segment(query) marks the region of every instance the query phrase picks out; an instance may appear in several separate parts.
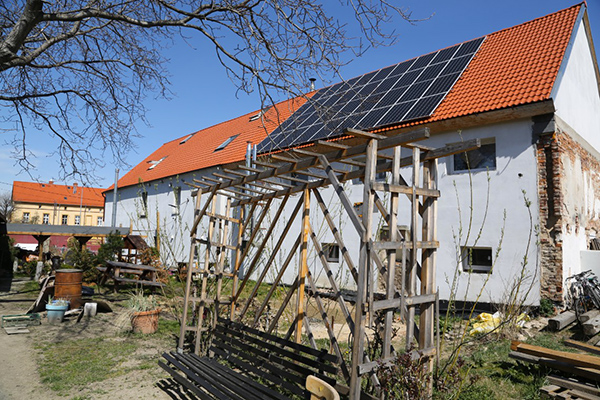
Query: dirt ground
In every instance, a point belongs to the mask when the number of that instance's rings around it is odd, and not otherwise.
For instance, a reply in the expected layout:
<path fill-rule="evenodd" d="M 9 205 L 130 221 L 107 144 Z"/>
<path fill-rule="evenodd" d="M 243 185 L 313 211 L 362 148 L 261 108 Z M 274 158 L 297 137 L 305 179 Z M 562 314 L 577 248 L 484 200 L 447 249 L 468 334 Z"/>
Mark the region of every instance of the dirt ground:
<path fill-rule="evenodd" d="M 106 313 L 77 323 L 74 319 L 66 320 L 61 325 L 50 325 L 43 317 L 42 325 L 31 327 L 29 334 L 18 334 L 8 335 L 4 330 L 0 330 L 0 400 L 43 399 L 78 399 L 169 399 L 178 397 L 168 393 L 170 381 L 166 380 L 168 376 L 156 363 L 163 351 L 174 349 L 167 343 L 149 338 L 125 363 L 131 365 L 121 365 L 120 369 L 131 372 L 120 373 L 115 377 L 74 389 L 69 393 L 58 395 L 41 382 L 38 365 L 40 351 L 35 344 L 59 342 L 65 339 L 115 336 L 121 328 L 115 324 L 117 313 Z M 33 302 L 36 293 L 27 293 L 23 290 L 26 280 L 15 279 L 10 283 L 10 290 L 5 283 L 0 293 L 0 315 L 23 314 Z M 152 367 L 139 369 L 135 369 L 136 363 L 143 363 Z M 167 390 L 162 390 L 159 386 L 166 386 Z"/>

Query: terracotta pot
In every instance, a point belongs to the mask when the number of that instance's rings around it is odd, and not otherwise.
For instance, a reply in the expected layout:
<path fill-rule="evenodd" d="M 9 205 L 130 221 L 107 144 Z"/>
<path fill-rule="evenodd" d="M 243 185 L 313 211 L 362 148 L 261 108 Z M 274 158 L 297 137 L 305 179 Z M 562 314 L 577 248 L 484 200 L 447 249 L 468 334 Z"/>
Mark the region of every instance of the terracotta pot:
<path fill-rule="evenodd" d="M 160 309 L 155 310 L 142 312 L 136 312 L 132 315 L 131 320 L 133 331 L 135 333 L 139 333 L 146 334 L 155 333 L 158 328 L 158 321 L 159 317 Z"/>

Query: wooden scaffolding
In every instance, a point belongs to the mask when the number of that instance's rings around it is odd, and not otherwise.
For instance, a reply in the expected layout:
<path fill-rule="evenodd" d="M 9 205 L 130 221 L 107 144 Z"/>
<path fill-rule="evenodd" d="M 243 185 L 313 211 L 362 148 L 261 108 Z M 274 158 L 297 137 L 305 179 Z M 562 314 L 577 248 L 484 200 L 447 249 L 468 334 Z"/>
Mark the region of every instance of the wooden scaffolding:
<path fill-rule="evenodd" d="M 202 351 L 203 333 L 215 326 L 218 317 L 231 319 L 298 342 L 304 340 L 317 349 L 306 314 L 308 300 L 316 308 L 329 337 L 331 351 L 338 356 L 349 399 L 360 399 L 362 379 L 367 379 L 376 393 L 379 386 L 378 369 L 397 355 L 392 343 L 394 319 L 400 316 L 406 326 L 406 349 L 413 349 L 415 357 L 426 357 L 431 367 L 437 353 L 434 331 L 438 298 L 435 278 L 436 235 L 437 159 L 479 147 L 477 140 L 435 149 L 415 143 L 429 137 L 429 130 L 425 128 L 387 136 L 347 129 L 345 140 L 319 141 L 311 147 L 269 155 L 267 160 L 223 170 L 195 180 L 197 191 L 179 345 L 181 352 L 190 336 L 196 354 Z M 340 251 L 343 266 L 349 269 L 355 290 L 343 290 L 337 281 L 309 217 L 315 211 L 331 232 Z M 358 243 L 347 243 L 320 192 L 330 185 L 345 216 L 359 235 Z M 334 300 L 350 331 L 351 358 L 344 355 L 324 299 Z M 309 266 L 308 251 L 312 246 L 330 287 L 317 287 Z M 357 179 L 363 182 L 362 209 L 358 210 L 349 198 L 343 182 Z M 370 359 L 365 345 L 368 328 L 379 333 L 382 343 L 377 359 Z M 298 256 L 298 269 L 293 284 L 283 285 L 283 277 L 294 258 Z M 384 238 L 376 234 L 374 224 L 375 209 L 389 232 Z M 276 329 L 284 312 L 294 316 L 285 333 Z M 256 300 L 258 290 L 268 277 L 269 291 L 259 304 Z M 398 229 L 398 215 L 411 216 L 409 229 Z M 277 289 L 282 292 L 275 313 L 267 311 Z M 387 182 L 380 182 L 375 176 L 385 172 L 392 178 Z M 349 249 L 358 248 L 358 259 L 353 259 Z M 402 157 L 401 148 L 411 155 Z M 223 293 L 224 286 L 232 288 Z"/>

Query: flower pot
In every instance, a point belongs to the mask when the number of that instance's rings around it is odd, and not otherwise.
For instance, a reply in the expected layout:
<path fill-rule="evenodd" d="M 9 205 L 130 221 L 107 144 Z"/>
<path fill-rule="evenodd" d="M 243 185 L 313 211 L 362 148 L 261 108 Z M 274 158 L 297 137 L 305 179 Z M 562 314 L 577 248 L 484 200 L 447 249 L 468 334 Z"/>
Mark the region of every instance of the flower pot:
<path fill-rule="evenodd" d="M 65 305 L 46 304 L 47 316 L 49 324 L 54 324 L 61 323 L 64 317 L 65 312 L 69 309 L 69 304 Z"/>
<path fill-rule="evenodd" d="M 132 314 L 131 321 L 132 327 L 134 333 L 139 333 L 146 334 L 155 333 L 158 328 L 158 321 L 160 309 L 155 310 L 142 312 L 136 312 Z"/>

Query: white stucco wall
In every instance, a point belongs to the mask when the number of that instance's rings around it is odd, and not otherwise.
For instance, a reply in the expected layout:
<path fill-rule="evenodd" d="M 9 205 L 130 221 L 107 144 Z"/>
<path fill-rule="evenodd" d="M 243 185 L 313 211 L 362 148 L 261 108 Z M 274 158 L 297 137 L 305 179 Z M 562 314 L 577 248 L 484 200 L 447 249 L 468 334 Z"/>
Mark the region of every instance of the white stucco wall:
<path fill-rule="evenodd" d="M 592 56 L 590 44 L 587 37 L 583 21 L 578 26 L 571 48 L 567 52 L 568 57 L 565 65 L 561 66 L 561 73 L 552 92 L 557 115 L 566 122 L 584 139 L 596 149 L 600 151 L 600 91 Z"/>
<path fill-rule="evenodd" d="M 600 97 L 599 84 L 594 66 L 591 48 L 583 21 L 582 20 L 576 30 L 576 34 L 567 53 L 568 57 L 553 92 L 557 115 L 568 125 L 566 132 L 594 157 L 598 158 L 600 154 Z M 582 166 L 582 158 L 578 155 L 562 154 L 561 161 L 564 176 L 561 182 L 563 224 L 562 228 L 563 252 L 563 279 L 581 271 L 581 252 L 587 250 L 588 240 L 586 229 L 593 223 L 597 222 L 600 211 L 600 200 L 597 194 L 599 189 L 597 185 L 599 171 Z"/>

